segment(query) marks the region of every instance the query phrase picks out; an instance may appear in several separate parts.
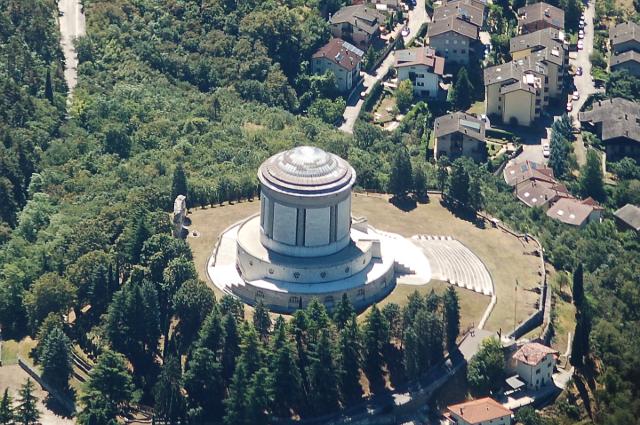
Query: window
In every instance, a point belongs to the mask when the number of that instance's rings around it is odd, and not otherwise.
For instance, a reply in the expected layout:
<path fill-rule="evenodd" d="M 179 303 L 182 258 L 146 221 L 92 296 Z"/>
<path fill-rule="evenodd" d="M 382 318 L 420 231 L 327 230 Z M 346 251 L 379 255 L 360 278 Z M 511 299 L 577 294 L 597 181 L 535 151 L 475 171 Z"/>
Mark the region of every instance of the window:
<path fill-rule="evenodd" d="M 445 44 L 449 44 L 449 40 L 447 39 L 445 39 Z"/>
<path fill-rule="evenodd" d="M 416 86 L 420 87 L 424 86 L 424 82 L 418 82 L 417 81 Z"/>
<path fill-rule="evenodd" d="M 454 39 L 453 42 L 453 44 L 458 44 L 458 40 L 456 39 Z"/>
<path fill-rule="evenodd" d="M 299 297 L 295 296 L 291 296 L 289 299 L 289 304 L 298 304 L 300 300 L 299 301 Z"/>
<path fill-rule="evenodd" d="M 453 52 L 455 54 L 457 54 L 457 49 L 454 49 Z"/>
<path fill-rule="evenodd" d="M 467 44 L 466 43 L 466 39 L 465 41 L 464 39 L 459 42 L 463 45 Z"/>
<path fill-rule="evenodd" d="M 461 52 L 463 54 L 467 53 L 466 52 L 466 50 L 465 49 L 461 49 L 460 53 Z"/>
<path fill-rule="evenodd" d="M 364 297 L 364 288 L 359 288 L 357 292 L 357 296 L 362 297 Z"/>
<path fill-rule="evenodd" d="M 537 374 L 540 374 L 540 371 L 542 370 L 538 369 L 534 372 Z"/>
<path fill-rule="evenodd" d="M 259 290 L 258 290 L 255 295 L 256 299 L 262 299 L 264 298 L 264 294 L 263 291 Z"/>

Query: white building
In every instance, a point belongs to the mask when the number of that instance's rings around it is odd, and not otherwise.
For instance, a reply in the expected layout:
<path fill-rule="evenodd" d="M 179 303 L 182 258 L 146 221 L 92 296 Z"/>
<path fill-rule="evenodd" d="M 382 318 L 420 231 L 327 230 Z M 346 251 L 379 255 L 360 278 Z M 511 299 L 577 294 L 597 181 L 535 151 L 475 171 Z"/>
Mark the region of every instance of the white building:
<path fill-rule="evenodd" d="M 552 377 L 558 354 L 558 351 L 539 343 L 526 343 L 512 356 L 515 363 L 515 369 L 518 375 L 527 385 L 528 389 L 536 390 L 553 382 Z"/>
<path fill-rule="evenodd" d="M 333 38 L 325 45 L 318 50 L 312 57 L 312 72 L 317 75 L 323 74 L 328 70 L 334 74 L 336 78 L 337 87 L 340 92 L 348 92 L 359 82 L 360 78 L 361 63 L 364 52 L 351 44 L 339 38 Z"/>
<path fill-rule="evenodd" d="M 412 82 L 414 93 L 417 95 L 430 98 L 437 98 L 441 80 L 444 70 L 444 58 L 436 55 L 433 49 L 426 47 L 419 47 L 417 48 L 401 50 L 395 52 L 395 67 L 397 71 L 399 81 L 409 80 Z"/>
<path fill-rule="evenodd" d="M 448 406 L 445 416 L 451 425 L 510 425 L 511 423 L 513 412 L 496 401 L 491 398 L 487 397 L 459 404 Z"/>

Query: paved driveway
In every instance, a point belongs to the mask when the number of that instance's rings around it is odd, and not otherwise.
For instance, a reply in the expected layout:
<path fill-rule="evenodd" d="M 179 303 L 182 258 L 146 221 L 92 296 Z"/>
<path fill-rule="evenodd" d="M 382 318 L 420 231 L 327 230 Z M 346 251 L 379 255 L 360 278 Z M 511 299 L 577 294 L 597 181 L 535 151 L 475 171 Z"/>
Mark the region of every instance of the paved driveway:
<path fill-rule="evenodd" d="M 60 43 L 65 57 L 65 69 L 64 73 L 66 82 L 71 93 L 77 84 L 77 68 L 78 62 L 76 53 L 73 44 L 73 40 L 78 37 L 84 35 L 85 31 L 85 17 L 82 11 L 80 0 L 58 0 L 58 6 L 60 14 L 59 21 L 61 35 L 61 39 Z"/>

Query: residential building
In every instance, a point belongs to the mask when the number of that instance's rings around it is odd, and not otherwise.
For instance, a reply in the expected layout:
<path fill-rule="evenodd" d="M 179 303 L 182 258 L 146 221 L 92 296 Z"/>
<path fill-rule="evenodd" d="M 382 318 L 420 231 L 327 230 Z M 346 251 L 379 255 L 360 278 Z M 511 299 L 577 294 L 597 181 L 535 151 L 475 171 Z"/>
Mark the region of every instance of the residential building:
<path fill-rule="evenodd" d="M 610 68 L 612 72 L 623 70 L 628 70 L 630 74 L 640 78 L 640 52 L 630 50 L 625 52 L 610 56 Z"/>
<path fill-rule="evenodd" d="M 562 184 L 554 180 L 532 178 L 519 183 L 515 187 L 515 193 L 517 198 L 526 205 L 530 207 L 540 207 L 545 208 L 561 199 L 572 197 L 567 188 Z"/>
<path fill-rule="evenodd" d="M 485 139 L 485 122 L 472 115 L 461 112 L 455 112 L 436 118 L 434 124 L 434 135 L 435 139 L 434 152 L 434 158 L 437 159 L 442 156 L 446 156 L 453 160 L 461 156 L 466 156 L 478 161 L 484 161 L 487 157 L 487 151 Z"/>
<path fill-rule="evenodd" d="M 564 77 L 569 64 L 568 45 L 564 40 L 564 32 L 553 28 L 546 28 L 541 30 L 530 33 L 520 35 L 512 38 L 510 44 L 510 52 L 513 60 L 517 60 L 532 56 L 535 60 L 545 64 L 548 70 L 547 87 L 548 94 L 550 98 L 559 98 L 563 90 Z"/>
<path fill-rule="evenodd" d="M 518 9 L 518 29 L 520 34 L 533 32 L 549 27 L 561 30 L 564 30 L 564 10 L 543 2 L 538 2 L 522 7 Z"/>
<path fill-rule="evenodd" d="M 535 58 L 530 56 L 507 63 L 484 69 L 485 96 L 485 113 L 494 119 L 513 125 L 530 126 L 540 115 L 549 102 L 548 69 L 544 62 L 539 61 Z"/>
<path fill-rule="evenodd" d="M 375 6 L 363 4 L 360 5 L 346 6 L 338 10 L 334 15 L 330 16 L 329 20 L 332 36 L 336 38 L 341 38 L 351 42 L 360 48 L 365 49 L 380 35 L 380 26 L 384 24 L 385 18 L 383 14 L 376 10 Z"/>
<path fill-rule="evenodd" d="M 448 406 L 445 416 L 451 425 L 511 425 L 513 412 L 493 399 L 487 397 L 462 403 Z"/>
<path fill-rule="evenodd" d="M 445 2 L 441 5 L 435 8 L 433 13 L 432 20 L 437 21 L 445 20 L 451 17 L 455 17 L 464 21 L 466 21 L 476 26 L 481 29 L 483 27 L 485 18 L 486 10 L 484 3 L 476 0 L 454 0 Z"/>
<path fill-rule="evenodd" d="M 513 161 L 506 166 L 503 172 L 503 176 L 507 184 L 514 186 L 527 180 L 534 179 L 544 181 L 555 182 L 553 171 L 550 167 L 528 160 L 523 162 L 515 162 Z"/>
<path fill-rule="evenodd" d="M 610 29 L 609 35 L 612 53 L 615 55 L 629 51 L 633 51 L 640 52 L 640 25 L 634 22 L 624 22 L 626 23 L 621 23 Z"/>
<path fill-rule="evenodd" d="M 591 110 L 578 113 L 578 119 L 582 122 L 584 127 L 597 133 L 604 145 L 608 160 L 616 160 L 626 156 L 640 159 L 640 103 L 620 98 L 615 98 L 594 102 Z"/>
<path fill-rule="evenodd" d="M 434 49 L 427 47 L 420 47 L 410 49 L 400 50 L 395 52 L 395 66 L 399 81 L 409 80 L 412 82 L 414 93 L 417 95 L 430 98 L 436 98 L 439 92 L 441 79 L 444 72 L 444 58 L 436 55 Z"/>
<path fill-rule="evenodd" d="M 312 72 L 315 74 L 323 74 L 327 71 L 332 72 L 335 76 L 338 89 L 341 92 L 348 92 L 359 83 L 360 77 L 361 63 L 364 52 L 351 44 L 339 38 L 334 38 L 312 55 Z"/>
<path fill-rule="evenodd" d="M 515 369 L 518 375 L 527 385 L 528 389 L 537 390 L 544 386 L 553 382 L 552 377 L 558 355 L 558 351 L 536 342 L 526 343 L 512 356 L 515 363 Z"/>
<path fill-rule="evenodd" d="M 623 229 L 629 229 L 633 230 L 637 233 L 640 233 L 640 207 L 631 204 L 627 204 L 615 211 L 614 216 L 619 227 Z"/>
<path fill-rule="evenodd" d="M 572 198 L 560 198 L 548 209 L 546 213 L 548 217 L 558 220 L 566 224 L 581 228 L 585 227 L 588 223 L 601 221 L 603 209 L 597 202 L 591 198 L 580 200 Z"/>
<path fill-rule="evenodd" d="M 427 33 L 428 45 L 434 49 L 438 55 L 442 56 L 448 61 L 459 64 L 468 64 L 470 56 L 479 38 L 479 27 L 468 21 L 455 16 L 449 16 L 441 20 L 434 21 L 429 25 Z"/>

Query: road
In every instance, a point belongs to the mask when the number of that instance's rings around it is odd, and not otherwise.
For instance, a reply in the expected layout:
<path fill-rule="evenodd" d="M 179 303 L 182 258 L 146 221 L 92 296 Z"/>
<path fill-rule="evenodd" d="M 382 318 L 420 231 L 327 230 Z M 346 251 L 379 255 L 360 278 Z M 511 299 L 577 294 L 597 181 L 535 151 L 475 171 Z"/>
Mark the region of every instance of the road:
<path fill-rule="evenodd" d="M 85 34 L 85 17 L 79 0 L 58 0 L 58 6 L 60 14 L 59 21 L 61 36 L 60 44 L 64 54 L 65 60 L 65 71 L 64 73 L 70 95 L 77 84 L 77 68 L 78 62 L 73 43 L 74 39 Z"/>
<path fill-rule="evenodd" d="M 360 92 L 356 90 L 347 101 L 347 106 L 343 115 L 343 122 L 339 129 L 348 133 L 353 133 L 353 129 L 356 121 L 364 102 L 360 97 Z M 417 0 L 416 6 L 409 12 L 408 21 L 408 26 L 410 29 L 410 34 L 405 39 L 405 44 L 407 44 L 417 36 L 420 27 L 425 23 L 429 22 L 429 17 L 426 11 L 425 0 Z M 377 69 L 372 74 L 364 73 L 363 82 L 366 95 L 370 92 L 375 83 L 381 80 L 385 76 L 395 60 L 393 51 L 391 51 Z M 399 34 L 401 27 L 395 31 Z"/>
<path fill-rule="evenodd" d="M 585 27 L 584 50 L 578 51 L 577 58 L 571 62 L 576 67 L 582 67 L 583 71 L 582 76 L 574 76 L 574 83 L 580 94 L 580 99 L 573 102 L 573 109 L 570 114 L 575 124 L 579 126 L 579 122 L 577 119 L 577 114 L 589 95 L 598 91 L 594 85 L 591 75 L 591 63 L 589 57 L 593 51 L 594 35 L 594 28 L 593 21 L 595 13 L 595 0 L 591 0 L 584 12 L 585 16 Z M 586 149 L 580 135 L 574 143 L 574 150 L 578 164 L 582 166 L 586 163 Z"/>

